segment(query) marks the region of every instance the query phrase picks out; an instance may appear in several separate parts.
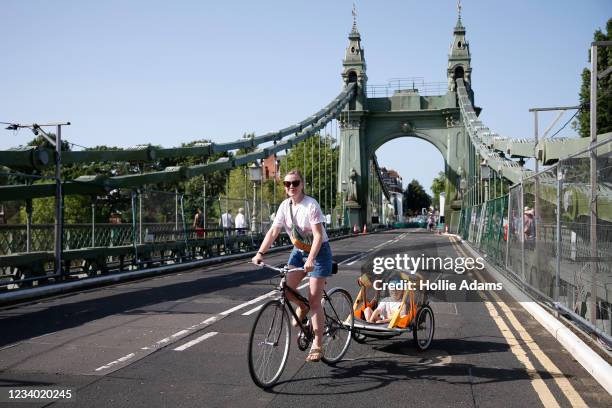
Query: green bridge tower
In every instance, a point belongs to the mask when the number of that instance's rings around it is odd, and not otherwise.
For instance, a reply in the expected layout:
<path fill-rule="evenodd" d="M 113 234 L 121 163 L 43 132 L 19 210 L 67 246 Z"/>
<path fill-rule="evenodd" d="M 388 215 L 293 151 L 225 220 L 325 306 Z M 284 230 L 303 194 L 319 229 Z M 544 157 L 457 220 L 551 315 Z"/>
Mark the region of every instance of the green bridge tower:
<path fill-rule="evenodd" d="M 455 81 L 460 78 L 464 81 L 473 104 L 473 93 L 471 87 L 471 57 L 465 29 L 459 16 L 454 31 L 448 59 L 447 77 L 448 83 L 446 94 L 431 96 L 420 95 L 419 89 L 397 89 L 392 95 L 383 97 L 368 97 L 365 55 L 357 25 L 354 20 L 343 62 L 342 80 L 345 87 L 356 82 L 358 87 L 354 98 L 342 113 L 340 124 L 341 128 L 338 191 L 342 192 L 348 216 L 345 225 L 370 223 L 372 210 L 368 204 L 370 161 L 379 147 L 393 139 L 403 137 L 415 137 L 428 141 L 438 149 L 445 161 L 446 186 L 445 190 L 447 199 L 445 213 L 449 221 L 452 212 L 461 210 L 460 182 L 463 177 L 469 183 L 474 180 L 477 170 L 478 160 L 461 120 Z M 406 152 L 406 157 L 409 161 L 411 152 Z"/>

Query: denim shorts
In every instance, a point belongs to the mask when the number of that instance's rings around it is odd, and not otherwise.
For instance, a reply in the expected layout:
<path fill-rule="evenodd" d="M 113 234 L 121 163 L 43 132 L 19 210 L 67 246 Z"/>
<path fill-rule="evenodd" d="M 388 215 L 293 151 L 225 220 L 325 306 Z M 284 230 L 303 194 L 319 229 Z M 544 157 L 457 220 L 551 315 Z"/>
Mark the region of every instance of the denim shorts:
<path fill-rule="evenodd" d="M 321 246 L 314 263 L 314 270 L 308 273 L 308 277 L 322 278 L 331 276 L 332 272 L 332 254 L 329 242 L 324 242 Z M 303 267 L 308 256 L 308 252 L 303 251 L 294 247 L 289 257 L 288 264 L 297 267 Z"/>

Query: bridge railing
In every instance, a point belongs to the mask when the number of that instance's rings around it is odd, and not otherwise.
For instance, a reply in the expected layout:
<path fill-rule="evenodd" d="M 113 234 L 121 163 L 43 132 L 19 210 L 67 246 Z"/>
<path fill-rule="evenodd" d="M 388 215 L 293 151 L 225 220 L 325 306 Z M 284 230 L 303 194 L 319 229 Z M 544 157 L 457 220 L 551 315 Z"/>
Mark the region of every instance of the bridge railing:
<path fill-rule="evenodd" d="M 55 260 L 56 246 L 54 216 L 55 198 L 38 198 L 27 200 L 3 201 L 0 216 L 0 290 L 10 290 L 111 273 L 118 273 L 171 263 L 186 262 L 206 258 L 253 251 L 259 246 L 272 221 L 273 207 L 261 199 L 256 201 L 254 212 L 250 200 L 188 195 L 175 191 L 167 192 L 142 188 L 138 190 L 117 191 L 113 195 L 102 197 L 73 195 L 64 197 L 64 221 L 62 225 L 61 268 L 59 274 Z M 327 235 L 334 237 L 349 234 L 348 229 L 330 229 Z M 290 241 L 287 235 L 282 233 L 275 245 L 288 245 Z M 233 221 L 224 225 L 222 218 L 231 212 Z M 238 213 L 244 214 L 244 223 L 235 224 Z M 196 216 L 198 207 L 201 211 L 201 219 Z"/>
<path fill-rule="evenodd" d="M 388 84 L 380 85 L 368 85 L 366 88 L 366 95 L 370 98 L 390 97 L 399 92 L 413 92 L 417 93 L 421 96 L 434 96 L 447 94 L 448 88 L 448 82 L 425 82 L 424 78 L 420 77 L 415 77 L 413 78 L 396 78 L 389 80 Z"/>
<path fill-rule="evenodd" d="M 539 298 L 549 302 L 563 314 L 571 317 L 589 330 L 610 342 L 612 331 L 612 139 L 600 143 L 594 148 L 583 151 L 561 160 L 556 164 L 526 178 L 511 188 L 507 195 L 462 210 L 459 232 L 461 236 L 485 254 L 489 260 L 499 265 L 511 276 Z M 593 188 L 595 211 L 591 217 L 591 154 L 595 158 L 596 184 Z"/>

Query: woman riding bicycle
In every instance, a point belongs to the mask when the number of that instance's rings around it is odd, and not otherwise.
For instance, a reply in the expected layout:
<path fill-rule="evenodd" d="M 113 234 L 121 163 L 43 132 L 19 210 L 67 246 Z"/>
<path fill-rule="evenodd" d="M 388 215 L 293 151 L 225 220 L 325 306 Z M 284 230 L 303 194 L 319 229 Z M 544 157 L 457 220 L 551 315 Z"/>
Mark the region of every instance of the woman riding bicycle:
<path fill-rule="evenodd" d="M 323 356 L 322 338 L 324 327 L 324 315 L 321 303 L 327 277 L 332 274 L 332 253 L 324 226 L 325 218 L 319 205 L 315 199 L 304 194 L 304 180 L 300 172 L 294 169 L 286 174 L 283 182 L 288 198 L 282 202 L 277 211 L 276 216 L 257 253 L 252 259 L 253 263 L 258 264 L 263 261 L 263 256 L 279 235 L 283 226 L 291 238 L 294 247 L 289 257 L 288 264 L 290 268 L 303 268 L 304 272 L 295 272 L 287 275 L 287 284 L 294 290 L 307 273 L 310 279 L 309 284 L 309 302 L 312 314 L 312 324 L 315 337 L 306 361 L 313 362 L 319 361 Z M 290 292 L 286 291 L 287 296 L 290 300 L 298 305 L 297 314 L 300 319 L 304 319 L 309 311 L 307 307 L 296 299 Z"/>

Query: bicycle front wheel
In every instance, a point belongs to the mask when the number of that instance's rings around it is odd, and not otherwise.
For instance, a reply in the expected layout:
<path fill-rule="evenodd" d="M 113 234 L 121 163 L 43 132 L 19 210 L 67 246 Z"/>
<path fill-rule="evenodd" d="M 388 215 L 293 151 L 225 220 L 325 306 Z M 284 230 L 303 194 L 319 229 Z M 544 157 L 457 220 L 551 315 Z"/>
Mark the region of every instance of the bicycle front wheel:
<path fill-rule="evenodd" d="M 325 317 L 325 325 L 323 341 L 324 351 L 323 361 L 328 364 L 333 364 L 341 360 L 347 351 L 351 340 L 354 326 L 353 303 L 351 296 L 347 291 L 341 288 L 334 288 L 323 298 L 323 306 Z"/>
<path fill-rule="evenodd" d="M 258 314 L 252 327 L 249 340 L 248 361 L 250 375 L 255 384 L 262 388 L 272 387 L 280 377 L 286 364 L 289 352 L 290 340 L 290 324 L 287 312 L 283 304 L 276 299 L 265 303 Z"/>

